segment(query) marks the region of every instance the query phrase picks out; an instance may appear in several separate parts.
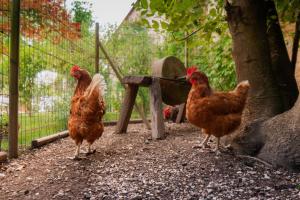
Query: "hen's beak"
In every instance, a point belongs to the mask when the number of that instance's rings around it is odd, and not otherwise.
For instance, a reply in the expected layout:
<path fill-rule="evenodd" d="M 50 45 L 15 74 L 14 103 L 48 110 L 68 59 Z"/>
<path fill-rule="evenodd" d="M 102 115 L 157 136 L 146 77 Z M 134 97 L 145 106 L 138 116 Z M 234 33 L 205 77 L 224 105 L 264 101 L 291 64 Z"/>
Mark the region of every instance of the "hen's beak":
<path fill-rule="evenodd" d="M 185 77 L 187 82 L 188 81 L 190 80 L 190 76 L 186 75 Z"/>

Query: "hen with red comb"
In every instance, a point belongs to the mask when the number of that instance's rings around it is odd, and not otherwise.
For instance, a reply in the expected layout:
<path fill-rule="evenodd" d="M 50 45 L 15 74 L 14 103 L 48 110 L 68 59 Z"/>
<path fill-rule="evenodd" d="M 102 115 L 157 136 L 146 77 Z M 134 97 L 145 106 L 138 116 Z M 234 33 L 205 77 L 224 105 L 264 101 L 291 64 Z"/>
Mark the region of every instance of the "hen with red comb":
<path fill-rule="evenodd" d="M 194 72 L 198 71 L 198 68 L 196 66 L 192 66 L 188 68 L 187 69 L 187 75 L 188 77 L 192 75 Z"/>

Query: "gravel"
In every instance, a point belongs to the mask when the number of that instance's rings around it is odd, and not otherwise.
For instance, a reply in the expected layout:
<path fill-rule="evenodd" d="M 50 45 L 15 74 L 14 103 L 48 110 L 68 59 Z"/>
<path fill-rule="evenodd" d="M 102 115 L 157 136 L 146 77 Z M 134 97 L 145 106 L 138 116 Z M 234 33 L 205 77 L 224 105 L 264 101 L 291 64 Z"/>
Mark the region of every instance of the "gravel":
<path fill-rule="evenodd" d="M 196 149 L 192 147 L 199 144 L 200 136 L 198 129 L 188 124 L 175 124 L 167 123 L 167 138 L 163 140 L 152 140 L 150 131 L 146 130 L 142 124 L 130 125 L 128 134 L 118 135 L 113 134 L 114 127 L 107 127 L 103 136 L 94 144 L 98 152 L 89 156 L 82 155 L 83 159 L 76 161 L 69 159 L 73 154 L 76 147 L 70 138 L 63 139 L 39 149 L 29 150 L 23 154 L 18 159 L 12 160 L 8 163 L 0 165 L 0 199 L 95 199 L 128 199 L 132 200 L 149 199 L 184 199 L 188 200 L 201 199 L 205 200 L 232 199 L 249 199 L 253 200 L 266 199 L 300 199 L 300 174 L 278 169 L 272 169 L 254 160 L 238 157 L 227 151 L 218 155 L 209 149 Z M 211 149 L 213 149 L 215 142 L 210 141 Z"/>

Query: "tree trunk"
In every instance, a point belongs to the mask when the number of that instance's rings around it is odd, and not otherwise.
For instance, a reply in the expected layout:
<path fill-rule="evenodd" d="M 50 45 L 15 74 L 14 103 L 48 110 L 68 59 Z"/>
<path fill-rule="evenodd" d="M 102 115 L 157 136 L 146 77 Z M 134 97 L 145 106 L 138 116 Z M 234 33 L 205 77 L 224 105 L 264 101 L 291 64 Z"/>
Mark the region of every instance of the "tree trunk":
<path fill-rule="evenodd" d="M 257 153 L 257 157 L 261 158 L 269 162 L 273 165 L 292 169 L 300 172 L 300 112 L 299 114 L 300 106 L 300 99 L 298 99 L 294 107 L 290 110 L 286 112 L 276 116 L 264 122 L 260 126 L 259 131 L 262 138 L 263 145 L 258 154 Z"/>
<path fill-rule="evenodd" d="M 264 6 L 263 1 L 257 0 L 246 0 L 242 1 L 235 1 L 234 5 L 230 5 L 227 1 L 225 8 L 227 12 L 229 28 L 233 39 L 233 57 L 235 62 L 238 81 L 249 80 L 251 86 L 248 103 L 246 109 L 246 115 L 247 121 L 252 121 L 259 118 L 269 118 L 283 111 L 283 105 L 280 92 L 272 71 L 271 65 L 272 67 L 268 38 L 266 32 L 267 28 L 266 23 L 266 14 L 264 10 Z"/>
<path fill-rule="evenodd" d="M 283 35 L 278 18 L 277 9 L 276 11 L 275 3 L 271 0 L 267 0 L 269 1 L 265 1 L 265 11 L 267 14 L 267 34 L 270 48 L 270 52 L 272 64 L 272 71 L 276 79 L 276 83 L 278 86 L 280 92 L 281 98 L 283 105 L 283 111 L 286 111 L 292 108 L 297 99 L 298 91 L 296 82 L 294 74 L 294 69 L 290 60 L 288 54 Z"/>
<path fill-rule="evenodd" d="M 232 146 L 239 152 L 257 156 L 271 163 L 276 166 L 282 166 L 293 169 L 300 170 L 300 114 L 297 113 L 300 107 L 300 99 L 291 110 L 283 113 L 287 108 L 292 106 L 295 96 L 294 92 L 292 95 L 284 93 L 284 88 L 290 91 L 295 91 L 293 77 L 290 71 L 290 62 L 287 57 L 282 34 L 279 24 L 271 26 L 268 33 L 267 24 L 267 14 L 264 1 L 256 0 L 245 0 L 243 1 L 235 1 L 231 4 L 227 2 L 225 8 L 227 12 L 229 28 L 233 39 L 233 56 L 236 66 L 238 80 L 249 80 L 251 87 L 248 101 L 243 118 L 243 124 L 240 131 L 233 134 L 231 138 Z"/>

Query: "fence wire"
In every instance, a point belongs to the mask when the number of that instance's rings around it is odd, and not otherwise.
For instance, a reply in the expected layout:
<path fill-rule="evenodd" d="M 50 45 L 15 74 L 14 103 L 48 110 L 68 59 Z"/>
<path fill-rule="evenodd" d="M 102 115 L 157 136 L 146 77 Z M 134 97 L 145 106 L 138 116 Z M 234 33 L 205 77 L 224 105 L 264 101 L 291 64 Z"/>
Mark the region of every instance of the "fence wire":
<path fill-rule="evenodd" d="M 94 74 L 95 51 L 94 38 L 92 35 L 84 36 L 79 32 L 78 24 L 69 21 L 70 17 L 61 6 L 61 1 L 57 1 L 51 4 L 46 1 L 23 0 L 21 3 L 21 14 L 20 55 L 19 84 L 19 129 L 18 142 L 20 151 L 30 146 L 32 140 L 66 130 L 67 118 L 69 113 L 70 101 L 72 95 L 76 84 L 74 80 L 69 74 L 71 66 L 76 64 L 83 67 Z M 10 25 L 9 0 L 0 0 L 1 11 L 0 15 L 1 19 L 0 42 L 1 40 L 0 87 L 0 111 L 1 116 L 0 123 L 0 151 L 8 149 L 8 109 L 9 101 L 8 94 L 9 82 L 8 78 L 9 70 L 9 43 Z M 57 6 L 56 11 L 48 7 L 50 6 Z M 52 12 L 61 12 L 56 15 Z"/>
<path fill-rule="evenodd" d="M 39 1 L 31 0 L 21 0 L 21 20 L 20 25 L 21 29 L 20 40 L 19 99 L 19 108 L 18 112 L 19 124 L 18 144 L 20 150 L 30 147 L 32 140 L 53 134 L 67 129 L 67 119 L 69 114 L 70 100 L 75 88 L 76 83 L 69 73 L 71 66 L 78 65 L 88 70 L 93 75 L 95 71 L 95 33 L 83 33 L 78 23 L 72 22 L 71 17 L 64 9 L 62 0 L 53 1 L 43 0 Z M 146 30 L 134 26 L 129 28 L 125 26 L 119 28 L 118 33 L 100 38 L 106 49 L 122 75 L 151 75 L 151 63 L 157 59 L 174 54 L 161 48 L 162 42 L 161 36 L 151 34 Z M 0 151 L 8 151 L 8 131 L 9 81 L 9 74 L 10 60 L 9 55 L 10 33 L 10 0 L 0 0 L 0 117 Z M 124 94 L 124 90 L 104 56 L 100 52 L 100 72 L 105 78 L 107 85 L 107 90 L 105 96 L 107 111 L 104 117 L 105 121 L 117 121 Z M 147 88 L 141 88 L 136 101 L 149 117 L 149 96 Z M 131 118 L 140 118 L 135 110 Z M 177 56 L 182 55 L 180 51 Z"/>

